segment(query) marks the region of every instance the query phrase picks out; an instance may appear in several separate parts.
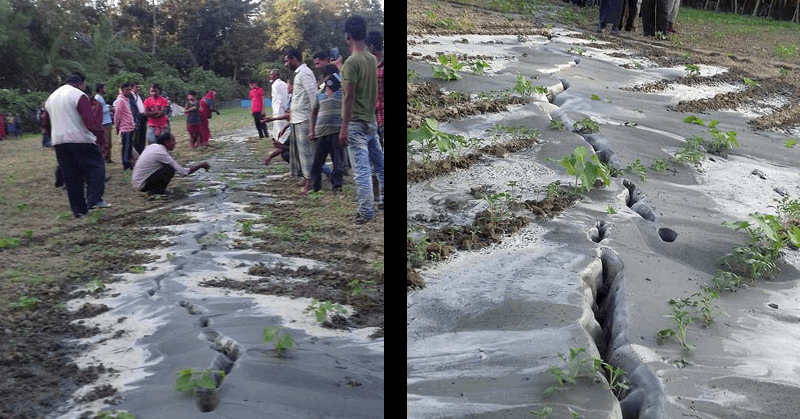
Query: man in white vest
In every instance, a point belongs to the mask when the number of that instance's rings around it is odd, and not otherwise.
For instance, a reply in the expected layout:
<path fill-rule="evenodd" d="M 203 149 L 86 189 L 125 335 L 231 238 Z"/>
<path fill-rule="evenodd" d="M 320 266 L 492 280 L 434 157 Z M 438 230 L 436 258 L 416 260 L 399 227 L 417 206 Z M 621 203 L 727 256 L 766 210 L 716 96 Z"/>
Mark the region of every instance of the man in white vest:
<path fill-rule="evenodd" d="M 48 98 L 45 104 L 45 108 L 49 116 L 48 126 L 61 173 L 62 173 L 72 211 L 76 218 L 86 215 L 90 209 L 110 207 L 103 201 L 105 174 L 105 165 L 94 135 L 92 131 L 102 130 L 102 121 L 95 117 L 88 97 L 84 92 L 85 84 L 85 76 L 76 72 L 68 78 L 66 84 L 54 91 Z M 87 190 L 84 198 L 84 186 Z"/>

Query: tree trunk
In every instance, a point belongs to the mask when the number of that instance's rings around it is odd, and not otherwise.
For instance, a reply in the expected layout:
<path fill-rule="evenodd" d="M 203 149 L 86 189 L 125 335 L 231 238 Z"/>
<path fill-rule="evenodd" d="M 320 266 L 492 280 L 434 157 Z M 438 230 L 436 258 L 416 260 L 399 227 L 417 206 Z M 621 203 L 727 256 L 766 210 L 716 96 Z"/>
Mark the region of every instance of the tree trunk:
<path fill-rule="evenodd" d="M 753 11 L 752 16 L 755 17 L 757 16 L 757 13 L 761 0 L 756 0 L 756 2 Z"/>
<path fill-rule="evenodd" d="M 706 0 L 703 10 L 708 10 L 708 7 L 710 0 Z"/>
<path fill-rule="evenodd" d="M 796 22 L 800 23 L 799 19 L 798 21 L 798 16 L 800 13 L 800 0 L 797 0 L 797 7 L 796 7 L 794 15 L 792 19 L 792 22 Z"/>
<path fill-rule="evenodd" d="M 153 27 L 154 25 L 153 32 L 152 57 L 153 56 L 155 56 L 156 46 L 157 35 L 156 14 L 156 7 L 155 0 L 153 0 Z"/>

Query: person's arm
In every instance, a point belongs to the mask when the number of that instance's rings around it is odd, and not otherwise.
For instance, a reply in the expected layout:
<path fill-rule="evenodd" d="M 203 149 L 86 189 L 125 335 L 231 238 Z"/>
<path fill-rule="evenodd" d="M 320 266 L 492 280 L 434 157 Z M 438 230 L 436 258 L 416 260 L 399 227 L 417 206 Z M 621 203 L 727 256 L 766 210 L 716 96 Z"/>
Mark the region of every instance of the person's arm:
<path fill-rule="evenodd" d="M 207 162 L 203 162 L 199 164 L 191 167 L 189 170 L 188 174 L 190 175 L 203 167 L 207 172 L 210 168 L 210 166 Z"/>
<path fill-rule="evenodd" d="M 339 144 L 342 146 L 348 145 L 348 125 L 352 117 L 352 113 L 354 102 L 355 85 L 345 79 L 343 87 L 344 91 L 342 122 L 339 138 Z"/>
<path fill-rule="evenodd" d="M 84 95 L 82 95 L 78 102 L 77 109 L 87 129 L 92 132 L 96 132 L 101 130 L 101 126 L 97 122 L 88 97 Z"/>
<path fill-rule="evenodd" d="M 309 129 L 309 133 L 308 140 L 312 142 L 313 142 L 315 138 L 314 133 L 314 129 L 316 120 L 318 113 L 319 107 L 318 102 L 312 109 L 309 120 L 310 122 Z"/>
<path fill-rule="evenodd" d="M 49 114 L 46 110 L 42 110 L 42 126 L 46 133 L 48 137 L 51 137 L 51 126 L 50 121 Z"/>

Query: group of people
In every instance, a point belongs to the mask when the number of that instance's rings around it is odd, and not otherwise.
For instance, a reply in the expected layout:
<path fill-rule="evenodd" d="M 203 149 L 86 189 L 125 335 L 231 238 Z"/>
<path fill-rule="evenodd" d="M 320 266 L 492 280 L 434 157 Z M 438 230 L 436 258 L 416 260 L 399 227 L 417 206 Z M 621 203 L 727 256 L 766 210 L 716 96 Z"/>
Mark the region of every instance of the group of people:
<path fill-rule="evenodd" d="M 602 32 L 609 23 L 611 25 L 610 34 L 616 34 L 622 29 L 629 31 L 635 30 L 634 22 L 637 15 L 637 8 L 639 1 L 641 1 L 641 18 L 644 36 L 654 36 L 659 32 L 666 34 L 675 32 L 674 26 L 680 6 L 680 0 L 604 0 L 600 0 L 598 32 Z M 576 4 L 583 5 L 586 0 L 572 0 Z"/>
<path fill-rule="evenodd" d="M 0 140 L 5 139 L 6 135 L 11 136 L 20 137 L 22 131 L 20 122 L 18 117 L 17 117 L 12 113 L 9 114 L 4 118 L 2 113 L 0 113 Z"/>
<path fill-rule="evenodd" d="M 181 167 L 168 152 L 175 147 L 175 137 L 170 131 L 167 117 L 169 104 L 160 94 L 160 87 L 154 83 L 150 88 L 150 97 L 143 101 L 138 94 L 138 84 L 125 82 L 120 88 L 119 95 L 111 106 L 102 99 L 106 88 L 101 82 L 96 85 L 97 95 L 93 97 L 83 74 L 76 72 L 69 77 L 64 85 L 54 91 L 44 103 L 41 118 L 43 135 L 49 139 L 55 151 L 58 164 L 56 171 L 56 186 L 65 185 L 72 212 L 76 218 L 84 217 L 91 209 L 111 207 L 103 199 L 105 188 L 105 164 L 111 162 L 111 127 L 115 124 L 117 134 L 121 135 L 122 149 L 121 153 L 123 170 L 133 169 L 132 184 L 139 191 L 162 195 L 175 173 L 188 175 L 201 168 L 208 170 L 210 166 L 205 162 L 190 168 Z M 132 156 L 135 149 L 138 159 Z M 145 137 L 150 144 L 145 147 Z"/>
<path fill-rule="evenodd" d="M 313 55 L 313 63 L 321 75 L 319 83 L 312 70 L 303 62 L 300 50 L 289 48 L 284 55 L 284 66 L 293 73 L 286 83 L 280 79 L 280 72 L 276 69 L 272 70 L 269 77 L 272 85 L 272 116 L 263 118 L 263 90 L 255 82 L 249 85 L 254 121 L 260 138 L 268 137 L 267 123 L 272 122 L 275 135 L 273 142 L 275 149 L 263 162 L 268 165 L 279 154 L 290 164 L 290 175 L 301 178 L 302 194 L 320 190 L 322 173 L 330 179 L 333 195 L 341 195 L 343 176 L 350 167 L 354 172 L 358 209 L 352 220 L 355 224 L 364 224 L 374 218 L 374 208 L 383 209 L 383 74 L 382 37 L 379 32 L 371 32 L 367 35 L 365 19 L 355 15 L 345 22 L 345 37 L 352 54 L 344 63 L 335 48 L 330 55 L 323 50 Z M 329 155 L 333 164 L 332 170 L 325 163 Z"/>
<path fill-rule="evenodd" d="M 313 61 L 322 74 L 319 86 L 313 72 L 303 61 L 300 50 L 289 48 L 284 57 L 284 65 L 294 73 L 287 83 L 282 82 L 278 69 L 271 71 L 273 115 L 266 119 L 263 112 L 263 90 L 253 82 L 250 87 L 254 121 L 261 139 L 269 136 L 266 123 L 273 122 L 275 151 L 265 160 L 265 164 L 280 153 L 290 164 L 290 173 L 302 178 L 302 193 L 321 190 L 321 176 L 324 172 L 330 179 L 334 195 L 341 194 L 343 176 L 349 166 L 354 172 L 358 209 L 352 220 L 357 225 L 373 220 L 375 208 L 383 209 L 383 77 L 382 36 L 376 31 L 367 36 L 365 19 L 354 15 L 345 23 L 345 38 L 351 51 L 350 57 L 342 63 L 341 57 L 330 57 L 324 52 L 315 54 Z M 169 123 L 170 105 L 155 82 L 149 88 L 150 96 L 144 100 L 139 96 L 139 84 L 123 83 L 112 106 L 104 102 L 105 85 L 96 84 L 97 95 L 93 97 L 82 74 L 74 73 L 63 86 L 53 92 L 43 105 L 42 120 L 43 135 L 51 140 L 58 162 L 56 185 L 65 184 L 72 211 L 78 219 L 92 209 L 110 207 L 103 199 L 106 163 L 111 163 L 111 127 L 121 138 L 121 157 L 123 170 L 133 169 L 132 184 L 138 191 L 161 194 L 175 174 L 188 175 L 201 168 L 210 169 L 207 161 L 190 168 L 180 166 L 169 153 L 176 145 Z M 210 135 L 208 121 L 213 115 L 215 94 L 213 90 L 197 101 L 195 91 L 188 94 L 185 109 L 191 148 L 208 145 Z M 329 155 L 333 162 L 333 170 L 324 165 Z"/>

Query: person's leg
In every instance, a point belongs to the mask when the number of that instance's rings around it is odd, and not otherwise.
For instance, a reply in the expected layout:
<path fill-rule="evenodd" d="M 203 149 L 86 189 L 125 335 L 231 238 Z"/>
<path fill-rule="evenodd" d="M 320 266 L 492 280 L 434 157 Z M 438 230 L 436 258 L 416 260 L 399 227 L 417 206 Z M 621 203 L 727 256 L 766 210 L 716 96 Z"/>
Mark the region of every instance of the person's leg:
<path fill-rule="evenodd" d="M 254 121 L 256 127 L 259 135 L 259 138 L 264 138 L 264 131 L 261 120 L 261 113 L 259 112 L 253 112 L 252 114 Z"/>
<path fill-rule="evenodd" d="M 91 208 L 103 200 L 105 185 L 105 162 L 99 148 L 94 144 L 80 144 L 80 154 L 78 157 L 81 169 L 85 174 L 87 207 Z"/>
<path fill-rule="evenodd" d="M 356 196 L 358 209 L 356 223 L 362 223 L 372 219 L 374 217 L 372 188 L 371 181 L 371 170 L 368 146 L 369 135 L 368 130 L 368 124 L 362 121 L 356 121 L 348 123 L 348 149 L 350 156 L 351 164 L 353 168 L 356 187 Z M 357 220 L 359 215 L 362 220 Z"/>
<path fill-rule="evenodd" d="M 321 189 L 321 179 L 322 167 L 324 166 L 329 150 L 327 142 L 327 137 L 321 137 L 314 140 L 318 143 L 317 145 L 311 171 L 311 188 L 315 193 Z"/>
<path fill-rule="evenodd" d="M 343 182 L 343 177 L 346 165 L 346 159 L 345 150 L 348 146 L 340 146 L 338 142 L 338 134 L 331 134 L 329 139 L 332 151 L 331 155 L 333 163 L 333 169 L 331 175 L 332 191 L 341 191 Z"/>
<path fill-rule="evenodd" d="M 121 132 L 121 140 L 122 144 L 121 149 L 121 158 L 124 171 L 125 170 L 132 169 L 132 165 L 131 158 L 133 137 L 134 131 L 130 131 L 128 132 Z"/>
<path fill-rule="evenodd" d="M 106 148 L 104 151 L 104 159 L 106 163 L 114 163 L 111 159 L 111 155 L 113 146 L 112 127 L 112 123 L 104 125 L 106 141 Z"/>
<path fill-rule="evenodd" d="M 169 165 L 163 165 L 163 166 L 147 178 L 141 191 L 153 194 L 164 194 L 167 186 L 175 174 L 175 169 Z"/>
<path fill-rule="evenodd" d="M 83 172 L 76 161 L 78 152 L 75 146 L 80 144 L 67 143 L 55 145 L 56 155 L 67 192 L 68 198 L 72 212 L 76 218 L 80 217 L 88 213 L 88 208 L 85 201 L 84 190 L 84 181 Z"/>
<path fill-rule="evenodd" d="M 299 161 L 302 174 L 306 179 L 310 179 L 310 174 L 317 144 L 308 140 L 308 135 L 310 128 L 310 121 L 307 120 L 295 125 L 295 128 L 298 128 L 296 137 Z"/>
<path fill-rule="evenodd" d="M 377 132 L 376 124 L 374 122 L 369 125 L 368 140 L 368 146 L 369 158 L 373 176 L 377 178 L 377 187 L 375 188 L 378 192 L 377 196 L 373 196 L 379 209 L 383 209 L 384 195 L 384 157 Z"/>
<path fill-rule="evenodd" d="M 299 124 L 292 124 L 289 130 L 291 130 L 289 144 L 289 149 L 290 177 L 301 177 L 302 173 L 299 161 L 299 157 L 297 143 L 297 134 L 299 130 Z"/>

